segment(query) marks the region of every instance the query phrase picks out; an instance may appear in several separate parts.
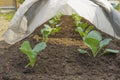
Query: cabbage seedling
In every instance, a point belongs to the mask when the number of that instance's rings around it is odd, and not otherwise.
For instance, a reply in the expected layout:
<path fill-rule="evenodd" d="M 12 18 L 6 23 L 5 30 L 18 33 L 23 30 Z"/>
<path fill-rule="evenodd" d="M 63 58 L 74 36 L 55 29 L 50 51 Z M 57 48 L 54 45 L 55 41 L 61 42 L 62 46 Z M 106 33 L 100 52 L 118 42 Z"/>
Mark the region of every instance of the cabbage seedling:
<path fill-rule="evenodd" d="M 43 30 L 42 28 L 41 33 L 43 37 L 43 41 L 46 42 L 47 42 L 48 38 L 48 37 L 51 33 L 52 32 L 52 28 L 48 25 L 45 24 Z"/>
<path fill-rule="evenodd" d="M 42 37 L 43 35 L 43 41 L 46 42 L 47 42 L 48 37 L 49 35 L 53 35 L 61 30 L 61 26 L 60 28 L 61 23 L 59 24 L 58 24 L 60 21 L 61 16 L 62 18 L 62 14 L 61 13 L 55 16 L 50 20 L 49 21 L 49 25 L 47 24 L 45 24 L 43 29 L 41 31 Z"/>
<path fill-rule="evenodd" d="M 43 41 L 46 42 L 47 42 L 48 38 L 49 35 L 53 35 L 58 32 L 60 31 L 58 30 L 62 29 L 60 27 L 52 28 L 48 25 L 45 24 L 43 30 L 42 28 L 41 33 L 43 37 Z"/>
<path fill-rule="evenodd" d="M 63 15 L 64 14 L 59 13 L 59 14 L 53 17 L 49 22 L 50 25 L 52 29 L 51 35 L 53 35 L 61 30 L 60 24 L 61 26 L 60 20 Z"/>
<path fill-rule="evenodd" d="M 27 56 L 29 60 L 29 63 L 24 67 L 32 66 L 30 67 L 34 67 L 34 65 L 36 61 L 37 54 L 41 51 L 46 48 L 46 43 L 44 42 L 39 43 L 36 45 L 35 46 L 33 49 L 31 47 L 29 41 L 24 41 L 21 46 L 20 49 L 20 51 L 26 55 L 27 55 Z"/>
<path fill-rule="evenodd" d="M 49 19 L 49 23 L 53 29 L 58 23 L 59 25 L 60 19 L 63 15 L 64 14 L 59 13 L 61 14 L 59 14 L 55 16 L 50 20 Z"/>
<path fill-rule="evenodd" d="M 81 21 L 82 20 L 82 16 L 81 18 L 78 14 L 72 14 L 72 18 L 76 21 Z"/>
<path fill-rule="evenodd" d="M 53 35 L 61 30 L 61 27 L 57 26 L 53 28 L 50 26 L 46 24 L 45 23 L 43 30 L 42 28 L 41 33 L 43 37 L 43 41 L 46 42 L 47 42 L 48 38 L 49 35 Z"/>
<path fill-rule="evenodd" d="M 72 14 L 72 18 L 74 19 L 75 23 L 75 25 L 78 27 L 74 30 L 80 34 L 80 36 L 84 37 L 85 36 L 91 31 L 95 28 L 92 26 L 88 26 L 88 24 L 83 22 L 81 22 L 82 18 L 81 16 L 80 18 L 80 16 L 76 14 Z"/>
<path fill-rule="evenodd" d="M 57 33 L 61 30 L 61 27 L 59 26 L 54 27 L 56 28 L 52 28 L 51 35 L 53 35 Z"/>
<path fill-rule="evenodd" d="M 91 31 L 95 28 L 93 26 L 88 26 L 88 24 L 87 23 L 83 23 L 81 24 L 82 25 L 77 27 L 75 30 L 77 32 L 80 34 L 81 37 L 84 37 Z M 88 26 L 88 27 L 87 26 Z"/>
<path fill-rule="evenodd" d="M 106 47 L 110 42 L 112 39 L 106 39 L 102 40 L 102 38 L 101 34 L 97 31 L 94 30 L 90 32 L 89 31 L 88 36 L 87 34 L 84 38 L 83 36 L 83 40 L 86 46 L 88 46 L 88 47 L 91 51 L 93 56 L 96 57 L 99 52 L 102 51 L 103 51 L 103 54 L 101 55 L 108 53 L 119 53 L 119 50 L 107 49 L 106 48 Z M 82 53 L 82 52 L 85 53 L 89 53 L 87 51 L 80 49 L 79 48 L 79 52 Z"/>

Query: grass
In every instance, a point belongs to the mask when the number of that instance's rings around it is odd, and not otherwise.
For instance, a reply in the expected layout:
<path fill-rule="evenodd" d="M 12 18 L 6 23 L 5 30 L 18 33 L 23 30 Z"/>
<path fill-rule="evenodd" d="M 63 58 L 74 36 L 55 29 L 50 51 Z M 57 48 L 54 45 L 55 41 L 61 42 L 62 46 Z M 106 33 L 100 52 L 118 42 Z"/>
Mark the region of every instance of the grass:
<path fill-rule="evenodd" d="M 9 23 L 13 17 L 15 12 L 16 11 L 11 11 L 13 12 L 1 13 L 0 11 L 0 41 L 3 40 L 2 35 L 8 27 Z"/>
<path fill-rule="evenodd" d="M 117 10 L 120 11 L 120 2 L 116 7 Z"/>
<path fill-rule="evenodd" d="M 0 17 L 4 17 L 5 19 L 9 21 L 13 18 L 15 11 L 11 11 L 13 12 L 5 13 L 0 13 Z"/>

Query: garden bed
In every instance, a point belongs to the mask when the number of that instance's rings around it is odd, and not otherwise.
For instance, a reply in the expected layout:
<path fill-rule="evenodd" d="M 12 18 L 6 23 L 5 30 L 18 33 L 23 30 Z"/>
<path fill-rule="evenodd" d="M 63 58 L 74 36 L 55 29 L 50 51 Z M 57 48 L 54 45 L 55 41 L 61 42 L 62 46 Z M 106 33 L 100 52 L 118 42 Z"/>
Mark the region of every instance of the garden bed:
<path fill-rule="evenodd" d="M 54 35 L 49 37 L 49 39 L 47 43 L 47 48 L 38 54 L 40 55 L 37 56 L 37 60 L 35 65 L 34 68 L 29 68 L 31 67 L 25 68 L 24 69 L 25 66 L 28 62 L 26 55 L 22 54 L 19 49 L 21 47 L 20 46 L 24 40 L 29 40 L 32 46 L 32 47 L 38 43 L 34 37 L 34 35 L 36 35 L 40 34 L 40 29 L 44 28 L 43 27 L 43 25 L 38 28 L 28 37 L 22 41 L 19 42 L 7 48 L 4 48 L 0 53 L 1 53 L 0 56 L 0 80 L 120 80 L 120 54 L 108 54 L 101 57 L 98 57 L 94 58 L 87 55 L 83 55 L 78 52 L 77 49 L 81 47 L 86 49 L 87 48 L 83 43 L 81 38 L 79 34 L 75 32 L 75 28 L 76 28 L 73 22 L 73 19 L 69 16 L 63 16 L 61 20 L 62 22 L 62 26 L 61 24 L 62 29 L 57 33 Z M 108 47 L 107 45 L 107 47 L 120 50 L 120 41 L 115 39 L 114 38 Z M 103 38 L 109 38 L 110 36 L 102 32 Z M 3 53 L 1 52 L 4 52 L 4 55 Z"/>

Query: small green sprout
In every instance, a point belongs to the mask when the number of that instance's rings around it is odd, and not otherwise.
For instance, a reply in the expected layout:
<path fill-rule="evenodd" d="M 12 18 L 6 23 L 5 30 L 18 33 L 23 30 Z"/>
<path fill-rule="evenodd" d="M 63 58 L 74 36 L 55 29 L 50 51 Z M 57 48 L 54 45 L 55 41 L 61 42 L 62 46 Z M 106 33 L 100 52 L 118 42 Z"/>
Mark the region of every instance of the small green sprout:
<path fill-rule="evenodd" d="M 64 14 L 59 13 L 59 14 L 55 16 L 50 20 L 49 19 L 49 23 L 51 26 L 53 28 L 60 23 L 60 20 L 63 15 Z"/>
<path fill-rule="evenodd" d="M 61 30 L 61 27 L 57 26 L 58 27 L 52 28 L 51 36 L 52 35 L 53 35 L 57 33 Z"/>
<path fill-rule="evenodd" d="M 41 29 L 41 33 L 43 37 L 43 41 L 46 42 L 47 42 L 48 38 L 49 35 L 53 35 L 58 32 L 60 31 L 61 27 L 51 28 L 49 25 L 45 24 L 43 29 Z"/>
<path fill-rule="evenodd" d="M 74 30 L 79 33 L 81 37 L 82 37 L 86 36 L 89 32 L 93 30 L 95 28 L 93 26 L 89 26 L 87 23 L 80 21 L 82 20 L 82 16 L 81 18 L 80 16 L 76 14 L 72 14 L 72 18 L 74 19 L 76 27 L 78 27 Z"/>
<path fill-rule="evenodd" d="M 81 21 L 82 20 L 82 16 L 81 18 L 78 14 L 72 14 L 72 18 L 76 21 Z"/>
<path fill-rule="evenodd" d="M 94 28 L 93 26 L 88 26 L 88 24 L 87 23 L 83 23 L 81 24 L 82 25 L 77 27 L 75 30 L 77 32 L 80 34 L 81 37 L 85 37 L 86 35 L 88 35 L 89 32 L 92 31 Z M 87 26 L 88 26 L 88 27 Z"/>
<path fill-rule="evenodd" d="M 46 42 L 47 42 L 48 38 L 49 35 L 53 35 L 60 31 L 61 29 L 60 24 L 61 26 L 61 22 L 59 25 L 60 19 L 62 16 L 62 14 L 58 14 L 60 15 L 57 15 L 54 17 L 49 21 L 49 25 L 47 24 L 45 24 L 43 30 L 42 28 L 41 33 L 43 37 L 43 41 Z"/>
<path fill-rule="evenodd" d="M 36 45 L 35 46 L 33 49 L 31 47 L 29 41 L 24 41 L 21 46 L 20 49 L 20 51 L 26 55 L 27 55 L 28 59 L 29 59 L 29 63 L 25 66 L 25 68 L 29 66 L 34 67 L 36 60 L 36 58 L 39 52 L 46 48 L 46 43 L 44 42 L 39 43 Z"/>
<path fill-rule="evenodd" d="M 52 32 L 52 28 L 48 25 L 45 24 L 43 29 L 41 29 L 41 33 L 43 37 L 43 41 L 46 42 L 47 42 L 48 38 L 48 37 L 51 33 Z"/>

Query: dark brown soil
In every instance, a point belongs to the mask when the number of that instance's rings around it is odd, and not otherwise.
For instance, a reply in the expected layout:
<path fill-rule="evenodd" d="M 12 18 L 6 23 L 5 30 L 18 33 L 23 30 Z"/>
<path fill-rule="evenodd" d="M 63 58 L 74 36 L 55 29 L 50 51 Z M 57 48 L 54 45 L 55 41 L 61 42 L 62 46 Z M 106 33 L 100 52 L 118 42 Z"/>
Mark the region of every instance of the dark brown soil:
<path fill-rule="evenodd" d="M 62 20 L 62 28 L 60 32 L 53 36 L 50 36 L 50 37 L 47 44 L 47 48 L 41 52 L 38 55 L 36 64 L 34 68 L 24 68 L 25 66 L 28 62 L 26 55 L 22 54 L 19 50 L 19 48 L 21 44 L 24 40 L 28 40 L 30 41 L 32 46 L 33 46 L 38 43 L 33 37 L 35 35 L 40 34 L 40 30 L 43 26 L 43 25 L 39 27 L 36 31 L 27 38 L 20 42 L 16 43 L 16 44 L 11 46 L 9 45 L 4 47 L 0 47 L 0 80 L 120 80 L 120 54 L 111 54 L 105 55 L 101 57 L 95 57 L 97 58 L 90 57 L 87 55 L 81 55 L 77 50 L 79 47 L 86 48 L 81 40 L 80 36 L 74 31 L 75 29 L 72 18 L 68 16 L 63 16 L 61 22 Z M 120 41 L 114 41 L 114 39 L 108 47 L 111 48 L 120 50 Z M 5 43 L 4 42 L 0 42 L 1 45 L 4 46 Z M 103 33 L 104 38 L 109 36 Z"/>

